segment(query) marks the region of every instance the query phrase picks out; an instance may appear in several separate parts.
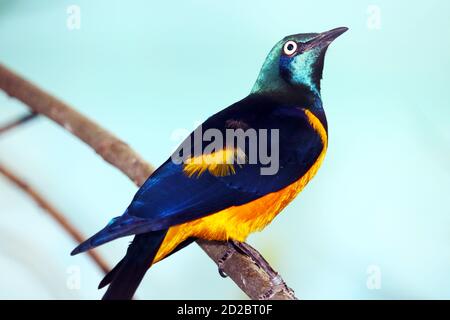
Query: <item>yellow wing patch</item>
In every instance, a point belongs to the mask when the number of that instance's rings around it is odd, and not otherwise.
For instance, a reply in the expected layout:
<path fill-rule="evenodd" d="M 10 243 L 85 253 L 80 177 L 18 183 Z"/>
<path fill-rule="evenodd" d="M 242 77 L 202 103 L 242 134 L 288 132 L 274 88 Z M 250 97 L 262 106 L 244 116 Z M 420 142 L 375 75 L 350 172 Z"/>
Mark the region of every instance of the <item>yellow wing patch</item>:
<path fill-rule="evenodd" d="M 207 171 L 214 176 L 225 176 L 236 173 L 235 165 L 243 165 L 246 161 L 246 156 L 245 152 L 238 148 L 226 148 L 221 150 L 213 152 L 209 154 L 204 154 L 189 158 L 184 162 L 183 172 L 190 177 L 195 176 L 199 177 L 202 174 Z"/>

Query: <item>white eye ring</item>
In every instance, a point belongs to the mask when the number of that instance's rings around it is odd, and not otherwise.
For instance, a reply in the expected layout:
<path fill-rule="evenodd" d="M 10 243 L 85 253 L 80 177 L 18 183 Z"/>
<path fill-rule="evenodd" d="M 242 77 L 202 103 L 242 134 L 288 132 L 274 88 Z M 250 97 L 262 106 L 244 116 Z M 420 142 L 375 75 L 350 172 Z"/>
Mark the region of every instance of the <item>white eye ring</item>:
<path fill-rule="evenodd" d="M 294 54 L 297 50 L 297 43 L 295 41 L 289 40 L 291 41 L 287 41 L 284 45 L 283 50 L 285 54 L 290 56 L 290 55 Z"/>

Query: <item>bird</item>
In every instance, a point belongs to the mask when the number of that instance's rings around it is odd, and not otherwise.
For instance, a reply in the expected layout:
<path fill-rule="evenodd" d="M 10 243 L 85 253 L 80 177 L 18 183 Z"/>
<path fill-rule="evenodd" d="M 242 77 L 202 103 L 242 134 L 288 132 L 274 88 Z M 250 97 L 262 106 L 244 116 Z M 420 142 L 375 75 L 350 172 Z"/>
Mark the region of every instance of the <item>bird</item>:
<path fill-rule="evenodd" d="M 301 33 L 288 36 L 276 43 L 269 53 L 249 94 L 241 100 L 211 116 L 199 126 L 202 132 L 213 132 L 218 136 L 225 136 L 230 132 L 239 132 L 244 135 L 244 144 L 215 144 L 214 148 L 208 148 L 208 139 L 196 137 L 197 128 L 163 164 L 155 170 L 137 192 L 122 215 L 114 218 L 101 230 L 75 248 L 71 254 L 75 255 L 121 237 L 134 236 L 123 259 L 100 281 L 99 288 L 108 287 L 103 297 L 104 300 L 132 299 L 145 274 L 150 267 L 198 239 L 221 241 L 229 243 L 255 260 L 255 263 L 264 264 L 244 242 L 251 233 L 264 229 L 303 189 L 316 174 L 324 159 L 328 145 L 328 126 L 321 96 L 321 83 L 325 55 L 330 44 L 349 28 L 342 27 L 319 33 Z M 250 141 L 248 131 L 259 140 L 258 144 Z M 260 156 L 271 153 L 271 169 L 268 164 L 267 157 Z"/>

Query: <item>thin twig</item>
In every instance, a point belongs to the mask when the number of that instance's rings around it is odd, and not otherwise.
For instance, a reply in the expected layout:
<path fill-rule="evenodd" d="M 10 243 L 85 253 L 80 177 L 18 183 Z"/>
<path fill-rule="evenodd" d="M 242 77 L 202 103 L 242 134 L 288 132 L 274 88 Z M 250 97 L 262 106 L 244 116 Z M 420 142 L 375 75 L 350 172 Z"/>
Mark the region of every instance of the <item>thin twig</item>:
<path fill-rule="evenodd" d="M 48 117 L 92 147 L 102 158 L 120 170 L 140 187 L 153 171 L 153 167 L 146 162 L 132 149 L 125 143 L 65 103 L 52 96 L 28 81 L 17 75 L 0 64 L 0 89 L 4 90 L 9 96 L 16 98 L 26 104 L 33 111 Z M 239 253 L 234 253 L 223 267 L 223 271 L 252 299 L 258 299 L 265 294 L 271 286 L 269 275 L 255 265 L 253 261 L 246 256 Z M 196 241 L 200 246 L 213 260 L 217 264 L 219 260 L 228 249 L 227 244 L 220 242 Z M 285 288 L 281 288 L 270 298 L 290 300 L 296 298 Z"/>
<path fill-rule="evenodd" d="M 83 241 L 85 238 L 67 219 L 67 218 L 54 207 L 40 194 L 28 184 L 4 166 L 0 164 L 0 173 L 4 176 L 11 182 L 21 189 L 33 199 L 36 203 L 38 205 L 54 219 L 55 219 L 60 226 L 68 233 L 69 233 L 74 240 L 79 243 Z M 106 273 L 109 272 L 110 269 L 107 263 L 100 257 L 96 251 L 89 251 L 88 253 L 93 260 L 102 271 Z"/>
<path fill-rule="evenodd" d="M 2 134 L 5 132 L 15 128 L 37 117 L 37 114 L 35 113 L 29 113 L 29 114 L 22 116 L 17 119 L 12 121 L 13 122 L 8 123 L 0 128 L 0 134 Z"/>

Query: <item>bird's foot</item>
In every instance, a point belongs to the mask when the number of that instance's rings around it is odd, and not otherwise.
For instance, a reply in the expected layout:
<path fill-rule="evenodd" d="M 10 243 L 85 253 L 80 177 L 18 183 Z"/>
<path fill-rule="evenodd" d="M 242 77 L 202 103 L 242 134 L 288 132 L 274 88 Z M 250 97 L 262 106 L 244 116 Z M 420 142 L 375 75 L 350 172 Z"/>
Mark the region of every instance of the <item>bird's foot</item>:
<path fill-rule="evenodd" d="M 270 265 L 260 253 L 247 243 L 233 240 L 231 240 L 232 245 L 240 252 L 245 255 L 252 259 L 255 264 L 261 269 L 265 271 L 271 278 L 275 278 L 278 275 L 273 269 Z"/>
<path fill-rule="evenodd" d="M 270 278 L 271 287 L 268 291 L 263 294 L 259 296 L 259 299 L 264 300 L 270 299 L 278 293 L 283 291 L 287 293 L 292 299 L 296 299 L 294 291 L 288 287 L 282 278 L 270 265 L 260 253 L 248 244 L 244 242 L 240 242 L 232 240 L 231 242 L 237 250 L 251 258 L 258 267 L 265 271 Z"/>
<path fill-rule="evenodd" d="M 218 261 L 218 271 L 221 277 L 225 278 L 229 276 L 224 272 L 224 266 L 227 260 L 232 256 L 235 251 L 235 248 L 229 244 L 227 249 L 224 254 Z"/>
<path fill-rule="evenodd" d="M 291 299 L 296 300 L 295 294 L 293 290 L 289 287 L 287 285 L 280 275 L 278 274 L 270 280 L 271 286 L 271 288 L 267 290 L 264 294 L 262 294 L 257 298 L 260 300 L 269 300 L 275 296 L 278 292 L 285 292 L 289 295 Z"/>

